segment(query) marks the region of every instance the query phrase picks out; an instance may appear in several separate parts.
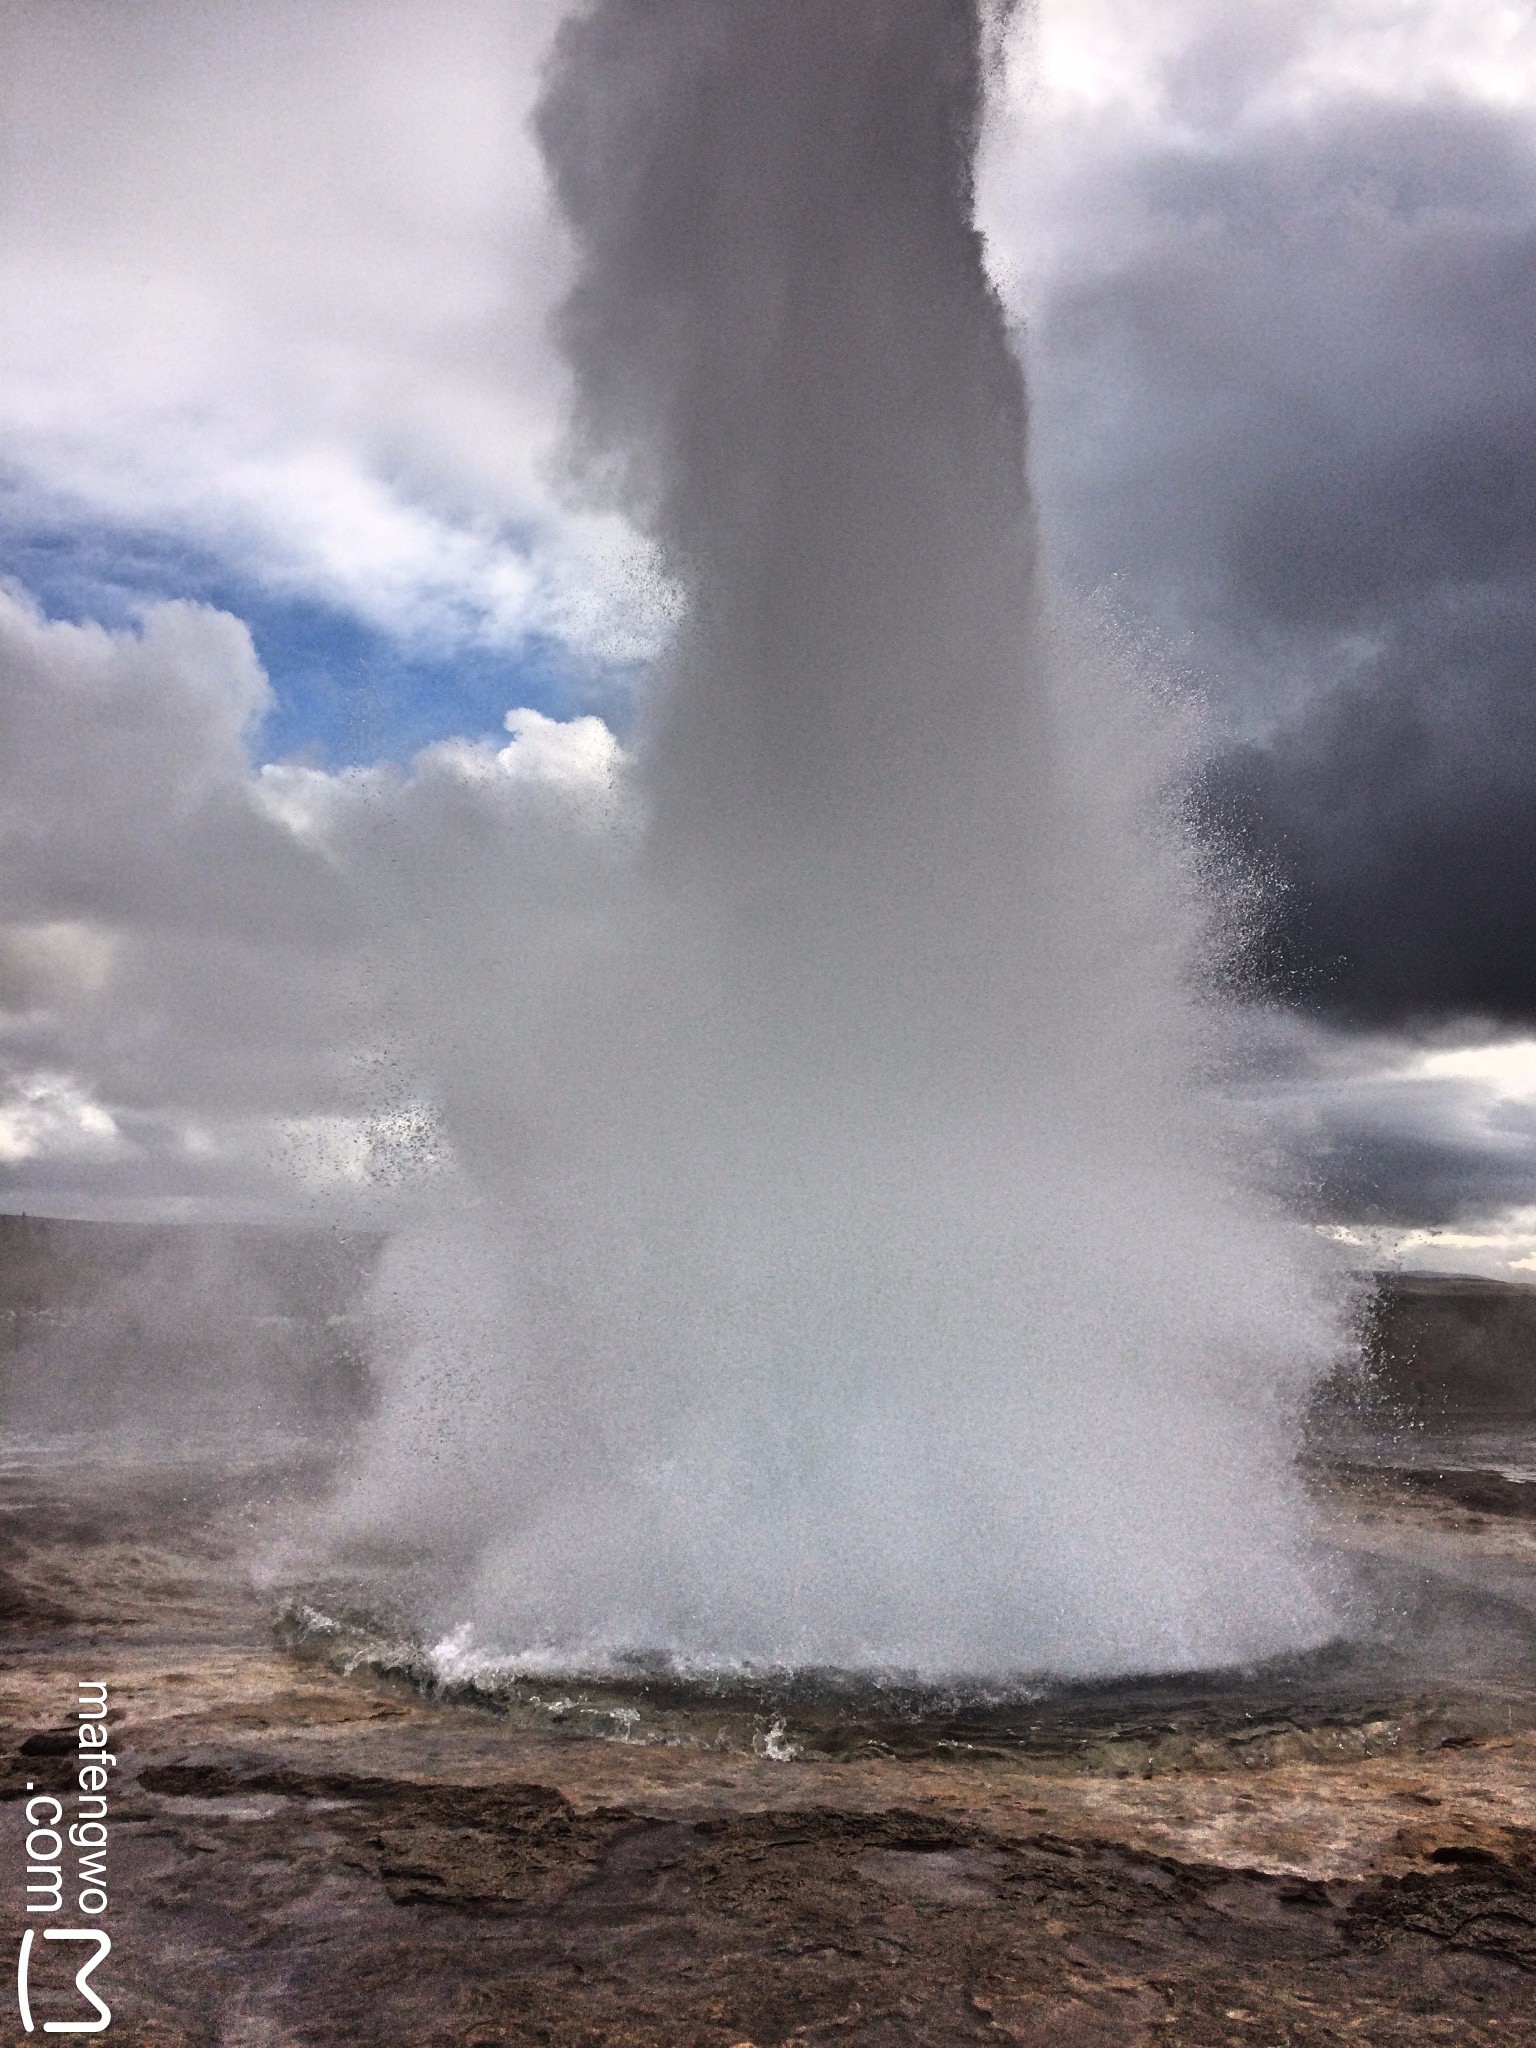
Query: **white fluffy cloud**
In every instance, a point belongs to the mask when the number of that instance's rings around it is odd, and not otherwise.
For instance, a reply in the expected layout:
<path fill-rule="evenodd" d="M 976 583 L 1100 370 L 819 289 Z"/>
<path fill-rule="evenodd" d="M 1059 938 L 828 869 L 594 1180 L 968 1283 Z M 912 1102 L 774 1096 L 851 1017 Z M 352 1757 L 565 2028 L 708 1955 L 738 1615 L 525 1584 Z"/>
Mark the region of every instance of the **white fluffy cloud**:
<path fill-rule="evenodd" d="M 1527 7 L 1500 3 L 1469 10 L 1460 0 L 1256 0 L 1239 11 L 1219 0 L 1147 0 L 1134 10 L 1103 0 L 1044 0 L 1032 46 L 1041 91 L 1062 109 L 1117 109 L 1149 119 L 1164 119 L 1181 107 L 1254 104 L 1261 110 L 1305 111 L 1327 96 L 1360 93 L 1405 98 L 1452 88 L 1506 103 L 1536 98 L 1536 26 Z"/>
<path fill-rule="evenodd" d="M 242 624 L 205 606 L 152 606 L 134 630 L 47 622 L 15 595 L 0 592 L 0 1181 L 13 1205 L 158 1212 L 188 1202 L 230 1209 L 288 1209 L 320 1195 L 375 1199 L 399 1185 L 407 1153 L 420 1160 L 430 1119 L 396 1040 L 396 1005 L 411 971 L 411 930 L 434 903 L 437 927 L 505 928 L 540 916 L 538 865 L 557 841 L 611 838 L 627 759 L 606 727 L 590 716 L 562 724 L 525 709 L 509 713 L 507 746 L 448 743 L 427 749 L 409 773 L 252 766 L 251 746 L 269 692 Z"/>
<path fill-rule="evenodd" d="M 598 655 L 632 656 L 653 638 L 643 557 L 618 521 L 571 511 L 553 486 L 565 380 L 545 330 L 568 266 L 526 123 L 556 0 L 472 0 L 448 10 L 411 0 L 308 6 L 297 0 L 236 0 L 213 11 L 193 0 L 151 0 L 128 8 L 23 0 L 9 12 L 0 102 L 11 166 L 0 202 L 0 411 L 15 519 L 95 522 L 213 553 L 249 581 L 335 606 L 411 643 L 509 646 L 530 629 L 555 633 Z"/>

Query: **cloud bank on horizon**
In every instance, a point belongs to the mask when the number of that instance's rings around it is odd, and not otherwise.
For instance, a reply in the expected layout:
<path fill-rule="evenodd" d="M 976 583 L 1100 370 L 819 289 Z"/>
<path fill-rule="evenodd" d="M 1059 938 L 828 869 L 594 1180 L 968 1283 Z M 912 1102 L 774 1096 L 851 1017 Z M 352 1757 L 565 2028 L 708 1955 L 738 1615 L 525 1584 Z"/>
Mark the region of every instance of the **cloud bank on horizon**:
<path fill-rule="evenodd" d="M 570 394 L 545 328 L 571 270 L 526 122 L 558 0 L 306 8 L 291 0 L 153 0 L 129 10 L 23 0 L 8 17 L 3 114 L 13 163 L 0 222 L 0 788 L 0 1158 L 6 1206 L 81 1210 L 247 1208 L 378 1198 L 422 1155 L 431 1112 L 392 1064 L 379 965 L 410 913 L 403 847 L 443 886 L 488 887 L 534 805 L 611 817 L 632 680 L 665 631 L 669 604 L 634 536 L 572 495 L 558 453 Z M 1314 1164 L 1320 1213 L 1375 1255 L 1518 1271 L 1536 1255 L 1536 445 L 1536 33 L 1524 9 L 1423 0 L 1318 0 L 1303 6 L 1156 0 L 1129 18 L 1103 0 L 1047 0 L 1021 26 L 986 166 L 983 215 L 1004 293 L 1023 324 L 1032 398 L 1033 465 L 1050 552 L 1207 684 L 1233 735 L 1208 768 L 1206 810 L 1284 885 L 1268 963 L 1300 1007 L 1255 1029 L 1254 1074 L 1285 1142 Z"/>

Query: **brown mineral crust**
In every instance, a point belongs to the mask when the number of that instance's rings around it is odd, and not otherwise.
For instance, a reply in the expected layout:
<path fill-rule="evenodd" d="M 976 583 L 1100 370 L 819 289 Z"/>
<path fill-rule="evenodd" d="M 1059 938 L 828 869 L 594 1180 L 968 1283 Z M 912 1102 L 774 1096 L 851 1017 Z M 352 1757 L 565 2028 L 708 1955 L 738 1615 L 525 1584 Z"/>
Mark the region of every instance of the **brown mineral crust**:
<path fill-rule="evenodd" d="M 1190 2047 L 1536 2043 L 1536 1698 L 1518 1687 L 1451 1684 L 1406 1698 L 1234 1711 L 1196 1690 L 1180 1705 L 1117 1697 L 1089 1723 L 1042 1726 L 1037 1750 L 922 1745 L 913 1729 L 786 1761 L 705 1742 L 592 1739 L 423 1696 L 399 1681 L 288 1654 L 273 1642 L 270 1600 L 240 1566 L 258 1536 L 289 1514 L 288 1482 L 78 1473 L 68 1483 L 10 1480 L 7 1564 L 37 1604 L 12 1627 L 0 1702 L 7 1738 L 2 1790 L 68 1788 L 68 1712 L 80 1677 L 108 1684 L 121 1777 L 112 1786 L 111 1956 L 103 1971 L 117 2038 L 140 2048 L 512 2048 L 790 2048 L 947 2048 L 968 2042 L 1082 2048 L 1170 2041 Z M 1398 1532 L 1439 1514 L 1427 1491 L 1370 1480 Z M 1499 1515 L 1486 1533 L 1458 1526 L 1448 1540 L 1508 1563 L 1520 1517 Z"/>
<path fill-rule="evenodd" d="M 281 1951 L 286 2005 L 307 2015 L 286 2039 L 309 2042 L 691 2043 L 1053 2041 L 1289 2041 L 1528 2040 L 1536 1903 L 1528 1839 L 1398 1878 L 1333 1886 L 1040 1833 L 1012 1838 L 926 1814 L 805 1807 L 677 1820 L 611 1809 L 584 1817 L 546 1786 L 455 1788 L 371 1777 L 170 1767 L 152 1772 L 159 1813 L 146 1829 L 170 1854 L 156 1902 L 186 1934 L 209 1926 L 208 1858 L 222 1863 L 222 1943 L 238 1942 L 258 1973 Z M 195 2006 L 183 2019 L 188 2042 L 225 2038 L 199 2029 Z M 327 1918 L 335 1938 L 329 1948 L 312 1933 Z"/>
<path fill-rule="evenodd" d="M 1421 1515 L 1424 1504 L 1450 1512 L 1452 1524 L 1466 1526 L 1466 1517 L 1503 1517 L 1522 1524 L 1536 1520 L 1536 1485 L 1491 1471 L 1369 1466 L 1344 1460 L 1329 1460 L 1323 1468 L 1331 1482 L 1355 1495 L 1357 1511 L 1362 1504 L 1377 1513 Z"/>

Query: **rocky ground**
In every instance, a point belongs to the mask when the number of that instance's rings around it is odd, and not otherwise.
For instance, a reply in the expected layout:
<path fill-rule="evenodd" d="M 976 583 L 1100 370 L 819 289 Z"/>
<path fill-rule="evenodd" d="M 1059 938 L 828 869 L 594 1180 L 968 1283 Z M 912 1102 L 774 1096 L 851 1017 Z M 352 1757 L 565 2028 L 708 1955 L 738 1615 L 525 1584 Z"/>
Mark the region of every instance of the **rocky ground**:
<path fill-rule="evenodd" d="M 552 1715 L 429 1699 L 398 1678 L 284 1644 L 248 1565 L 317 1479 L 304 1468 L 112 1467 L 80 1456 L 19 1461 L 3 1485 L 4 1851 L 18 1930 L 25 1788 L 66 1791 L 73 1765 L 62 1734 L 81 1679 L 108 1685 L 120 1781 L 113 1795 L 108 1958 L 95 1979 L 114 2010 L 111 2036 L 140 2048 L 289 2048 L 330 2043 L 491 2048 L 491 2044 L 911 2048 L 981 2042 L 1063 2048 L 1228 2044 L 1536 2043 L 1536 1486 L 1331 1469 L 1317 1479 L 1358 1556 L 1420 1588 L 1403 1626 L 1435 1651 L 1415 1668 L 1400 1638 L 1386 1661 L 1236 1681 L 1100 1688 L 970 1719 L 863 1713 L 834 1740 L 833 1721 L 639 1699 L 638 1720 L 597 1695 Z M 58 1954 L 39 1948 L 37 2016 L 80 2016 Z"/>

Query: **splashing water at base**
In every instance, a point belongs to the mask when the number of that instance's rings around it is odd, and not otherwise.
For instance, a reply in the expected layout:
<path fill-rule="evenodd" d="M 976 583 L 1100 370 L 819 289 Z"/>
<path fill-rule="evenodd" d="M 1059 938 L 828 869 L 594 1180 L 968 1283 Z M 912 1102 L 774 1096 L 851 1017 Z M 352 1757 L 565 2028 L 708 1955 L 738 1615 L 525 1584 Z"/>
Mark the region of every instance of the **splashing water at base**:
<path fill-rule="evenodd" d="M 451 1195 L 391 1248 L 380 1283 L 382 1407 L 333 1522 L 339 1538 L 395 1535 L 433 1558 L 420 1619 L 510 1669 L 591 1672 L 652 1652 L 687 1670 L 831 1666 L 926 1674 L 1175 1669 L 1255 1659 L 1320 1641 L 1334 1626 L 1292 1464 L 1300 1402 L 1336 1343 L 1327 1255 L 1254 1190 L 1247 1134 L 1207 1080 L 1224 1044 L 1221 1006 L 1192 992 L 1212 916 L 1176 843 L 1149 824 L 1170 744 L 1080 634 L 1044 620 L 1024 467 L 1024 392 L 973 223 L 972 167 L 984 99 L 986 24 L 960 0 L 603 0 L 562 31 L 539 116 L 546 157 L 583 258 L 562 331 L 577 383 L 577 469 L 648 531 L 687 608 L 602 800 L 532 780 L 500 837 L 465 836 L 452 911 L 402 919 L 392 966 L 460 1168 Z"/>

